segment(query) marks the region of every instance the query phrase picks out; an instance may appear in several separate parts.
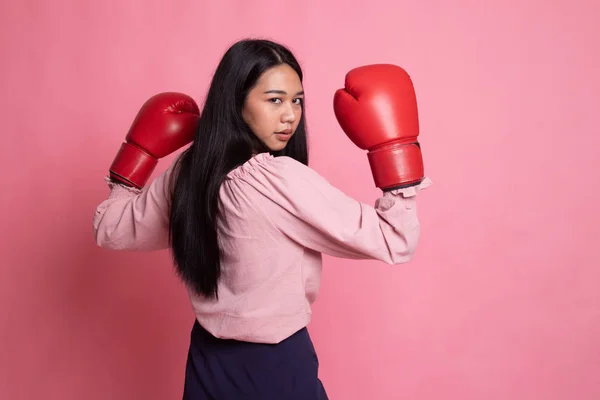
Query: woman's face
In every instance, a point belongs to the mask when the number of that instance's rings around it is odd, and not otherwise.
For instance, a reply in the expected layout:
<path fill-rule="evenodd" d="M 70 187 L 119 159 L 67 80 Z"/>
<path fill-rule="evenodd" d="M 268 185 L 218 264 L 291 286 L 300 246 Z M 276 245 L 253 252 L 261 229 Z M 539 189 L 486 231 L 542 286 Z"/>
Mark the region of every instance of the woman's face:
<path fill-rule="evenodd" d="M 303 87 L 297 74 L 288 64 L 283 64 L 265 71 L 253 89 L 249 92 L 242 111 L 243 118 L 258 138 L 262 142 L 272 151 L 276 151 L 284 149 L 298 127 L 302 112 L 302 104 L 304 97 Z"/>

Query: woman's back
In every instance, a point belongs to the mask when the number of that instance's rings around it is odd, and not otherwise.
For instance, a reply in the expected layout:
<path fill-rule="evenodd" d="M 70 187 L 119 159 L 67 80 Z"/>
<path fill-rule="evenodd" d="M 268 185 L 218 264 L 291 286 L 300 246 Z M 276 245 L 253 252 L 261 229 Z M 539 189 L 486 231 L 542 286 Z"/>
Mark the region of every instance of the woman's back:
<path fill-rule="evenodd" d="M 428 179 L 419 186 L 388 193 L 378 200 L 375 208 L 352 199 L 330 184 L 315 171 L 289 157 L 274 157 L 268 153 L 261 153 L 228 174 L 220 189 L 217 229 L 221 251 L 221 276 L 218 301 L 190 294 L 197 317 L 211 333 L 217 336 L 249 341 L 276 343 L 306 325 L 310 319 L 310 306 L 316 299 L 320 285 L 322 252 L 337 257 L 357 259 L 375 259 L 391 264 L 407 263 L 415 252 L 420 231 L 414 194 L 429 183 Z"/>

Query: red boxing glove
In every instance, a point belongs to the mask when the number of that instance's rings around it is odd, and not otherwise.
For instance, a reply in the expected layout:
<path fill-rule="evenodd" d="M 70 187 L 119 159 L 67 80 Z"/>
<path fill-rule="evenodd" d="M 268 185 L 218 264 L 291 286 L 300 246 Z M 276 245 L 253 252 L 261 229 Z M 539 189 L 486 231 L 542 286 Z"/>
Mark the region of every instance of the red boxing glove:
<path fill-rule="evenodd" d="M 419 134 L 419 124 L 416 97 L 412 82 L 408 74 L 400 67 L 388 64 L 378 64 L 358 67 L 348 72 L 345 78 L 345 89 L 338 89 L 334 96 L 334 111 L 339 124 L 354 144 L 360 148 L 368 151 L 368 158 L 376 186 L 384 191 L 396 188 L 412 186 L 421 182 L 424 177 L 424 168 L 421 150 L 417 138 Z"/>
<path fill-rule="evenodd" d="M 114 180 L 129 186 L 142 188 L 146 183 L 160 159 L 172 153 L 191 142 L 194 137 L 200 113 L 197 105 L 192 98 L 184 94 L 171 92 L 157 94 L 146 101 L 138 113 L 127 135 L 110 168 L 110 177 Z"/>

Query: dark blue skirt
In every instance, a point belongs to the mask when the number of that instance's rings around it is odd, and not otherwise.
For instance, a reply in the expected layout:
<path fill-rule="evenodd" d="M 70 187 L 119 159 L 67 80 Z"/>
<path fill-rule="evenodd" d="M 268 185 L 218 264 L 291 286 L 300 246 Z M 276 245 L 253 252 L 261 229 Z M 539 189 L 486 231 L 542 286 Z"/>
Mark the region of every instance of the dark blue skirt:
<path fill-rule="evenodd" d="M 218 339 L 211 335 L 196 321 L 193 325 L 186 368 L 183 400 L 294 400 L 328 400 L 326 392 L 318 376 L 318 359 L 307 329 L 303 328 L 288 338 L 277 344 L 264 344 Z"/>

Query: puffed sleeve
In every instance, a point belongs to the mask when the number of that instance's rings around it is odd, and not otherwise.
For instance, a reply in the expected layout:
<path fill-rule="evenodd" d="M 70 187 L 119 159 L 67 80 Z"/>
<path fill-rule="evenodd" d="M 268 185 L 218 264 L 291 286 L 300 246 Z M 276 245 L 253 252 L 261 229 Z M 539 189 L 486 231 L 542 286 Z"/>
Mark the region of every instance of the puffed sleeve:
<path fill-rule="evenodd" d="M 323 177 L 312 169 L 288 157 L 278 157 L 266 162 L 258 163 L 255 178 L 261 182 L 255 187 L 263 193 L 258 205 L 265 216 L 280 232 L 307 248 L 336 257 L 356 259 L 374 259 L 390 264 L 397 264 L 409 262 L 415 253 L 420 234 L 420 225 L 417 213 L 417 194 L 432 183 L 427 177 L 417 186 L 385 192 L 370 205 L 362 203 L 350 197 L 332 185 Z"/>
<path fill-rule="evenodd" d="M 105 180 L 110 189 L 109 196 L 98 205 L 93 216 L 93 230 L 97 245 L 106 249 L 121 250 L 150 251 L 168 248 L 168 238 L 169 216 L 171 200 L 170 195 L 170 186 L 174 165 L 171 166 L 142 189 L 131 188 L 111 181 L 105 176 Z"/>

